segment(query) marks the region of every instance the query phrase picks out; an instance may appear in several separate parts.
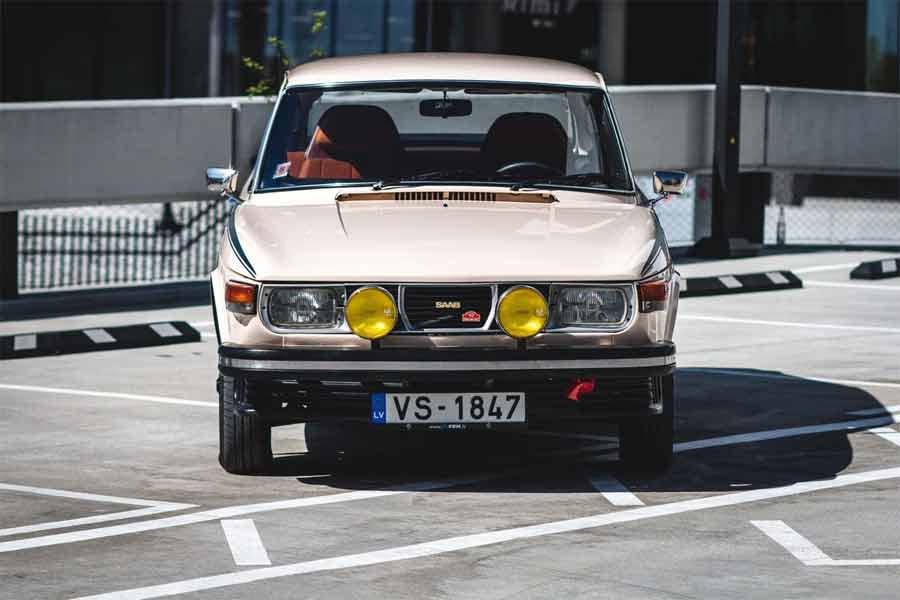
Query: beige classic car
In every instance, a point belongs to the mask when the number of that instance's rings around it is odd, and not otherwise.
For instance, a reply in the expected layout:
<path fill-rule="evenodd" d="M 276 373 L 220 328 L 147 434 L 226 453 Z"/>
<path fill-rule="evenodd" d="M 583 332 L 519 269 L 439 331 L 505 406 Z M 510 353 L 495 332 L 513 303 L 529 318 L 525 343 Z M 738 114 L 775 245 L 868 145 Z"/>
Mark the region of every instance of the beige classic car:
<path fill-rule="evenodd" d="M 220 462 L 229 473 L 264 473 L 272 464 L 271 427 L 294 422 L 357 421 L 381 428 L 452 430 L 522 428 L 551 422 L 610 421 L 619 424 L 621 460 L 632 468 L 661 469 L 670 463 L 673 445 L 675 348 L 672 341 L 680 281 L 652 204 L 669 193 L 681 193 L 686 174 L 666 171 L 653 174 L 657 198 L 648 198 L 637 188 L 602 76 L 577 66 L 543 59 L 467 54 L 406 54 L 317 60 L 286 74 L 255 164 L 240 193 L 233 168 L 210 168 L 206 183 L 237 202 L 212 278 L 214 316 L 219 343 Z"/>

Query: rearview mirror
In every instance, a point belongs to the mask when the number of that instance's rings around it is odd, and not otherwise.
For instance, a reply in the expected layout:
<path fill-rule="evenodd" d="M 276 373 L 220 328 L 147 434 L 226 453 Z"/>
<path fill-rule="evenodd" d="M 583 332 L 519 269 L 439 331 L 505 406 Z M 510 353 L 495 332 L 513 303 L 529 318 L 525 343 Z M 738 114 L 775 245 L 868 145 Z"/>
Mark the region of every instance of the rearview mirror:
<path fill-rule="evenodd" d="M 454 117 L 468 116 L 472 114 L 472 101 L 465 99 L 450 99 L 445 97 L 445 99 L 425 100 L 420 103 L 420 115 L 428 117 L 439 117 L 443 118 Z"/>
<path fill-rule="evenodd" d="M 671 194 L 680 195 L 683 191 L 688 177 L 687 173 L 679 171 L 653 171 L 653 188 L 655 193 L 661 195 L 667 195 Z"/>
<path fill-rule="evenodd" d="M 206 169 L 206 180 L 209 191 L 220 193 L 232 194 L 236 191 L 237 173 L 234 169 L 217 167 L 211 167 Z"/>

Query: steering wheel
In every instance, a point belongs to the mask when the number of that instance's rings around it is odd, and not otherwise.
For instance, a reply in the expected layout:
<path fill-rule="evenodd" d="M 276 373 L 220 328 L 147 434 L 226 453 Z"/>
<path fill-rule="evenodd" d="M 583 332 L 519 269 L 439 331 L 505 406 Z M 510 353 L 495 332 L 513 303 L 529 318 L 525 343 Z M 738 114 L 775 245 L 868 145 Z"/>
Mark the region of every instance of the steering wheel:
<path fill-rule="evenodd" d="M 564 172 L 557 168 L 544 163 L 533 161 L 519 161 L 511 163 L 505 165 L 496 170 L 496 174 L 501 175 L 509 175 L 526 174 L 538 176 L 563 176 Z"/>

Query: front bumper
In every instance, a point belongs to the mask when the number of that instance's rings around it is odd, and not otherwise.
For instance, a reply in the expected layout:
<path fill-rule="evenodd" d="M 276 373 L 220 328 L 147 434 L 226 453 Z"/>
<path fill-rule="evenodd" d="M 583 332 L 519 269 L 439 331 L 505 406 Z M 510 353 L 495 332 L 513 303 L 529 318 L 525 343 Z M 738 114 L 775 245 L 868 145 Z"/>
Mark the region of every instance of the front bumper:
<path fill-rule="evenodd" d="M 368 421 L 371 392 L 413 392 L 523 390 L 527 395 L 527 419 L 530 424 L 553 421 L 593 419 L 600 420 L 658 414 L 663 410 L 658 377 L 672 373 L 675 367 L 675 346 L 669 342 L 645 346 L 584 349 L 472 350 L 454 349 L 415 350 L 387 349 L 336 351 L 288 349 L 258 349 L 224 345 L 219 348 L 219 369 L 222 374 L 243 379 L 248 387 L 247 404 L 240 409 L 274 422 L 338 420 Z M 575 379 L 597 379 L 596 392 L 582 395 L 577 403 L 565 397 Z"/>

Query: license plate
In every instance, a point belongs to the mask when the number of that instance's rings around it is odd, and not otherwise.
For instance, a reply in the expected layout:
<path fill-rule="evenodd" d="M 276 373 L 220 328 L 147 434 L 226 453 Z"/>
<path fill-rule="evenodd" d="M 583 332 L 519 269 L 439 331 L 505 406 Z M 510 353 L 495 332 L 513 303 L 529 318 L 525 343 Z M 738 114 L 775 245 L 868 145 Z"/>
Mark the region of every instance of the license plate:
<path fill-rule="evenodd" d="M 465 423 L 521 423 L 526 421 L 525 394 L 520 392 L 462 393 L 396 393 L 376 392 L 371 395 L 371 422 L 375 424 L 442 424 Z"/>

